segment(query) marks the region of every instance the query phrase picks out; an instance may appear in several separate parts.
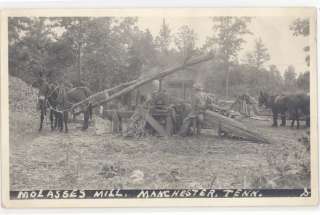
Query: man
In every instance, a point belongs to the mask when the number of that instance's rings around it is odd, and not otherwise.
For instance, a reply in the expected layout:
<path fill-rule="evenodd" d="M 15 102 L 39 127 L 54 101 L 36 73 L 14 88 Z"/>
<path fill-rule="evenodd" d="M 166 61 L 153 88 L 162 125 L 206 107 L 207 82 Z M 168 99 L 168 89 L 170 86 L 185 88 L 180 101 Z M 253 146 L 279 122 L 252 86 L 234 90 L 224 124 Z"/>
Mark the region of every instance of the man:
<path fill-rule="evenodd" d="M 203 124 L 204 116 L 204 112 L 206 109 L 206 102 L 202 94 L 203 88 L 199 85 L 195 84 L 193 87 L 192 91 L 191 100 L 191 106 L 192 110 L 191 111 L 188 115 L 183 121 L 183 123 L 179 133 L 181 136 L 185 136 L 189 135 L 191 131 L 191 130 L 192 125 L 194 129 L 193 133 L 199 136 L 201 128 L 201 124 Z"/>

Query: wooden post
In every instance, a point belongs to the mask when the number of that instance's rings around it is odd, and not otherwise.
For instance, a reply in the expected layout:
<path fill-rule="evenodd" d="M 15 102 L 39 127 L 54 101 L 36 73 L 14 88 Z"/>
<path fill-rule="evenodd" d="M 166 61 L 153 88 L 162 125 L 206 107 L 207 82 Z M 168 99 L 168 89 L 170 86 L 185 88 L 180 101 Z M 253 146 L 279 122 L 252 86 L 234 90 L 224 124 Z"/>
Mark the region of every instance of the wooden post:
<path fill-rule="evenodd" d="M 186 92 L 185 85 L 185 81 L 184 79 L 182 83 L 183 87 L 183 98 L 185 101 L 186 97 Z"/>
<path fill-rule="evenodd" d="M 119 133 L 120 129 L 119 129 L 121 125 L 120 124 L 119 116 L 118 115 L 116 111 L 113 112 L 112 121 L 112 133 Z"/>
<path fill-rule="evenodd" d="M 159 87 L 158 92 L 161 92 L 162 90 L 162 79 L 159 79 Z"/>
<path fill-rule="evenodd" d="M 153 129 L 155 129 L 157 133 L 161 136 L 168 136 L 168 134 L 165 129 L 164 129 L 162 125 L 161 125 L 148 113 L 147 113 L 145 118 L 148 123 L 150 124 Z"/>
<path fill-rule="evenodd" d="M 170 114 L 168 114 L 166 118 L 166 131 L 168 135 L 169 133 L 170 137 L 173 133 L 174 127 L 174 125 Z"/>
<path fill-rule="evenodd" d="M 140 91 L 138 87 L 136 90 L 136 100 L 135 98 L 136 102 L 135 106 L 137 106 L 141 103 L 140 98 Z"/>

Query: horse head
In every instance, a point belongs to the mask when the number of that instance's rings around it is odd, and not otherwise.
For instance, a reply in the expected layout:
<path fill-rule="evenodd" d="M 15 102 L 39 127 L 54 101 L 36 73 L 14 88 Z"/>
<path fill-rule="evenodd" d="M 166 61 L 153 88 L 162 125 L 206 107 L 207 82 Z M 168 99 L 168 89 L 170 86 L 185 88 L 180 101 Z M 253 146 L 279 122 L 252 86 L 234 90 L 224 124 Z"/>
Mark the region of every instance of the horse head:
<path fill-rule="evenodd" d="M 49 91 L 47 97 L 48 101 L 50 105 L 55 106 L 57 101 L 59 89 L 59 86 L 57 84 L 53 84 L 53 83 L 49 85 Z"/>

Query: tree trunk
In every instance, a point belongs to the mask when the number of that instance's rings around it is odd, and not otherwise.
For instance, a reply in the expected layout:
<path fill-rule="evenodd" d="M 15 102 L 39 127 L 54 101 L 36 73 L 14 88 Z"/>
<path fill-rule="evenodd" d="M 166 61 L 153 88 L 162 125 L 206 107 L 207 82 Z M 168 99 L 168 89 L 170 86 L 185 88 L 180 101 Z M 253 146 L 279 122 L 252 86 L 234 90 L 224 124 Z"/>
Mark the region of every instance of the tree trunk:
<path fill-rule="evenodd" d="M 227 64 L 226 69 L 226 84 L 225 82 L 226 86 L 226 97 L 229 98 L 229 76 L 230 74 L 229 67 Z"/>
<path fill-rule="evenodd" d="M 82 29 L 81 31 L 82 27 L 81 18 L 79 20 L 79 29 L 78 34 L 79 32 L 78 39 L 79 39 L 78 44 L 78 84 L 80 87 L 81 79 L 81 53 L 82 43 L 81 39 L 82 37 L 81 33 Z"/>
<path fill-rule="evenodd" d="M 81 79 L 81 43 L 79 43 L 78 52 L 78 84 L 80 87 Z"/>

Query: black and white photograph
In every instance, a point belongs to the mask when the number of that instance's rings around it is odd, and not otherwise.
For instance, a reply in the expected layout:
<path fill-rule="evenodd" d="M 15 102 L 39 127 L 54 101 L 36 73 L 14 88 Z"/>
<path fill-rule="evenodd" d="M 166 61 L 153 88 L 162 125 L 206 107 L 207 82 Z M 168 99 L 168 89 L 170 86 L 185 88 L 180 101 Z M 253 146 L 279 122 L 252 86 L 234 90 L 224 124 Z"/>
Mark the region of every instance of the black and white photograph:
<path fill-rule="evenodd" d="M 163 199 L 167 201 L 198 199 L 207 201 L 205 205 L 224 200 L 233 206 L 240 199 L 251 201 L 258 198 L 267 199 L 265 206 L 275 198 L 274 204 L 284 204 L 292 198 L 296 204 L 315 204 L 318 196 L 317 174 L 317 136 L 314 132 L 317 126 L 316 95 L 315 8 L 278 9 L 236 9 L 231 10 L 207 9 L 164 9 L 133 9 L 128 13 L 122 11 L 81 13 L 35 12 L 8 11 L 2 15 L 1 109 L 2 131 L 3 175 L 5 207 L 28 207 L 28 202 L 32 202 L 33 208 L 51 201 L 60 202 L 69 201 L 71 206 L 77 200 L 89 201 L 104 200 L 102 207 L 108 206 L 107 201 L 144 199 L 146 203 Z"/>

